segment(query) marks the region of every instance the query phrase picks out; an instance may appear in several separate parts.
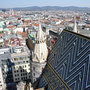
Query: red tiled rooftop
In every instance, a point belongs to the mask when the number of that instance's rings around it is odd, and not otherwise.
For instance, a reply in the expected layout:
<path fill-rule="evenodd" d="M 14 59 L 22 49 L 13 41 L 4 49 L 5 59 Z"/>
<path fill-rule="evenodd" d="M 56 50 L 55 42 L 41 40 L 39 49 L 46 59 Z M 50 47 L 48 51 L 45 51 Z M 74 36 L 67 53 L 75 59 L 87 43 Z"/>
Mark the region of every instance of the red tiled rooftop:
<path fill-rule="evenodd" d="M 39 24 L 32 24 L 35 26 L 39 26 Z"/>
<path fill-rule="evenodd" d="M 29 25 L 32 26 L 32 24 Z"/>
<path fill-rule="evenodd" d="M 7 26 L 7 28 L 14 28 L 16 26 Z"/>
<path fill-rule="evenodd" d="M 29 23 L 30 22 L 32 21 L 30 20 L 25 20 L 25 22 Z"/>

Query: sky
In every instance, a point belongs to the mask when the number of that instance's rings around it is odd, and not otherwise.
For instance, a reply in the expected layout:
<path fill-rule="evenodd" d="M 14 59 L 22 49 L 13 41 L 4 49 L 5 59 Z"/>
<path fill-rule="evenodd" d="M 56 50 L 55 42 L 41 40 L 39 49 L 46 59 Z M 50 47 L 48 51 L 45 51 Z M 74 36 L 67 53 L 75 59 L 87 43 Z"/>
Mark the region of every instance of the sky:
<path fill-rule="evenodd" d="M 90 7 L 90 0 L 1 0 L 0 3 L 0 8 L 10 8 L 19 7 L 23 7 L 36 6 L 64 6 L 62 7 L 67 6 L 72 6 L 85 7 Z"/>

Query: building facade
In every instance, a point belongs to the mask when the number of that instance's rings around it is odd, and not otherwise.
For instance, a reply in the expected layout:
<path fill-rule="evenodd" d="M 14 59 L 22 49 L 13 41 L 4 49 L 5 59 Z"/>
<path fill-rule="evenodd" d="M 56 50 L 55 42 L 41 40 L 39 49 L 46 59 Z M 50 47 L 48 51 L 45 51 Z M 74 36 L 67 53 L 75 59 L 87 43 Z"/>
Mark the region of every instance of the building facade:
<path fill-rule="evenodd" d="M 11 65 L 12 67 L 11 58 L 10 50 L 7 46 L 7 48 L 0 48 L 0 83 L 1 85 L 0 86 L 3 88 L 5 88 L 9 85 L 7 84 L 13 83 L 13 79 L 12 70 Z M 0 90 L 4 90 L 5 89 L 0 89 Z"/>
<path fill-rule="evenodd" d="M 0 48 L 0 90 L 5 90 L 7 88 L 9 90 L 14 90 L 15 87 L 16 89 L 16 85 L 15 83 L 22 81 L 30 81 L 30 59 L 29 55 L 26 50 L 23 46 L 17 46 L 19 47 L 14 47 L 12 48 L 8 47 L 4 48 Z M 13 89 L 10 89 L 11 88 Z"/>
<path fill-rule="evenodd" d="M 29 80 L 30 78 L 30 59 L 29 55 L 24 49 L 24 47 L 17 47 L 13 49 L 13 53 L 11 55 L 11 59 L 13 60 L 11 60 L 13 64 L 12 67 L 13 78 L 14 82 L 25 81 Z"/>

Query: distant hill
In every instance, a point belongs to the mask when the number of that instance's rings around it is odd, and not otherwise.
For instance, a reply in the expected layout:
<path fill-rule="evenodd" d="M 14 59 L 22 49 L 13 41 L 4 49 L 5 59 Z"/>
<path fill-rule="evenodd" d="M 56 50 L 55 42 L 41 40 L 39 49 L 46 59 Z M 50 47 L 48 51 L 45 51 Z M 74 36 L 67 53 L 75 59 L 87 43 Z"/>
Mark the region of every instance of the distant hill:
<path fill-rule="evenodd" d="M 12 9 L 16 10 L 21 10 L 25 11 L 23 10 L 28 11 L 42 11 L 47 10 L 45 11 L 52 10 L 66 10 L 79 11 L 90 11 L 90 8 L 86 7 L 80 7 L 70 6 L 66 7 L 54 6 L 45 6 L 41 7 L 35 6 L 31 6 L 33 7 L 23 7 L 17 8 L 19 7 L 15 8 Z M 8 9 L 10 9 L 9 7 Z"/>

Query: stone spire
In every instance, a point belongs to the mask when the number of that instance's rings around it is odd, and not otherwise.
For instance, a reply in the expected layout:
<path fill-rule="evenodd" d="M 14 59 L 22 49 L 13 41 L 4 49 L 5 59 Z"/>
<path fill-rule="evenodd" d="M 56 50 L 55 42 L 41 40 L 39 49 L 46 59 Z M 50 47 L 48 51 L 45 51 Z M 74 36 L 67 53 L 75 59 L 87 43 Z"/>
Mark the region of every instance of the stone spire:
<path fill-rule="evenodd" d="M 78 32 L 77 27 L 77 23 L 75 18 L 74 25 L 73 31 L 77 33 Z"/>
<path fill-rule="evenodd" d="M 35 38 L 40 39 L 44 38 L 44 32 L 42 30 L 41 24 L 39 24 L 39 28 L 37 33 L 37 37 Z"/>
<path fill-rule="evenodd" d="M 34 51 L 32 55 L 31 68 L 31 80 L 33 84 L 36 80 L 37 82 L 38 77 L 39 79 L 41 75 L 43 70 L 45 67 L 47 59 L 48 53 L 48 51 L 46 43 L 46 38 L 45 34 L 42 30 L 41 24 L 39 24 L 39 28 L 36 36 L 35 44 Z"/>
<path fill-rule="evenodd" d="M 34 50 L 34 54 L 35 56 L 34 57 L 36 58 L 33 58 L 33 61 L 40 62 L 41 63 L 46 61 L 48 53 L 48 51 L 46 43 L 46 38 L 45 34 L 42 30 L 41 24 L 39 24 L 39 28 L 36 36 L 36 41 Z"/>

